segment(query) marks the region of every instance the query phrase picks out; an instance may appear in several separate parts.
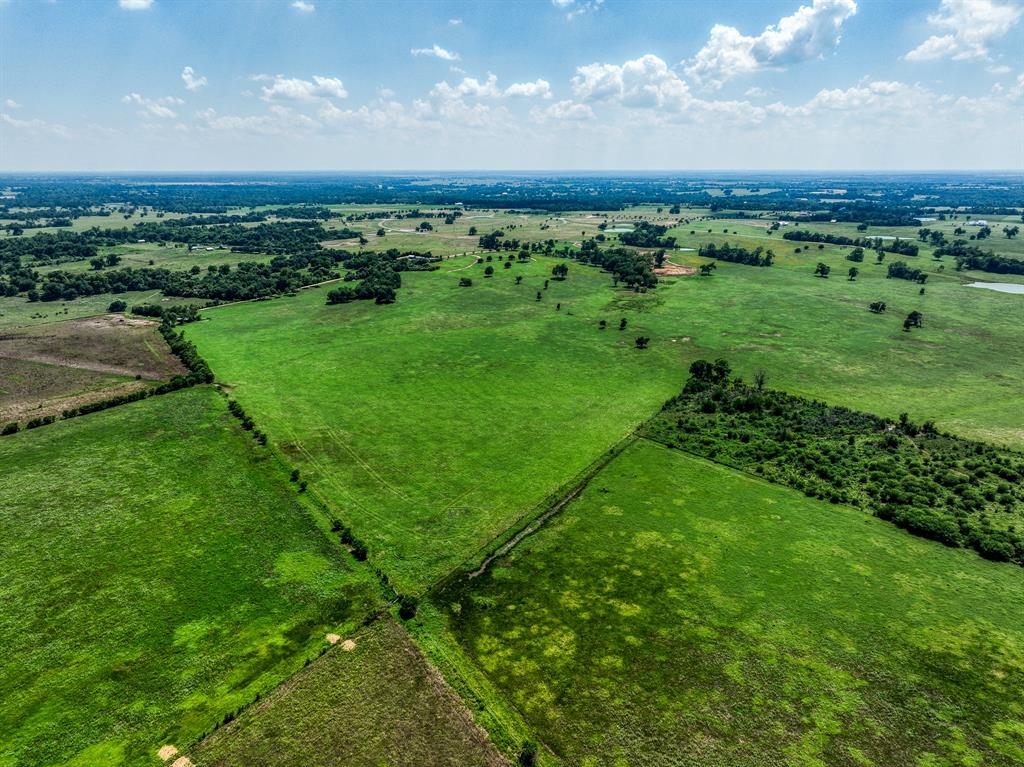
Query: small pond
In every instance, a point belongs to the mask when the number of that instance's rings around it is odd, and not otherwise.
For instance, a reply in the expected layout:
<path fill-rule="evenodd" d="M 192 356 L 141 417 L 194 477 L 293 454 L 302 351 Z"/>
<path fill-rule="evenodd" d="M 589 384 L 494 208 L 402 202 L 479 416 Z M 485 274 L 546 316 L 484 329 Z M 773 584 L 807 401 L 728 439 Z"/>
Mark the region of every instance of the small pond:
<path fill-rule="evenodd" d="M 1024 284 L 1012 283 L 986 282 L 974 282 L 966 284 L 968 287 L 981 288 L 1007 293 L 1018 294 L 1024 294 Z"/>

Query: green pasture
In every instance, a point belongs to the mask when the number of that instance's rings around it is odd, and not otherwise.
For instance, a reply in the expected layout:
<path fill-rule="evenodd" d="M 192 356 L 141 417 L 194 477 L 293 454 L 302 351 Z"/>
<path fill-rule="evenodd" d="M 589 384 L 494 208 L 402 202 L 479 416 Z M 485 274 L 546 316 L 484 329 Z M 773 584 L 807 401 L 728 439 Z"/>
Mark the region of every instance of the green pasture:
<path fill-rule="evenodd" d="M 449 615 L 449 630 L 495 688 L 519 711 L 554 758 L 567 765 L 628 767 L 693 764 L 741 766 L 1010 765 L 1024 762 L 1024 580 L 1019 567 L 983 561 L 974 554 L 913 537 L 858 510 L 809 499 L 796 492 L 641 439 L 599 473 L 576 501 L 478 578 L 457 583 L 437 598 Z"/>
<path fill-rule="evenodd" d="M 229 416 L 222 396 L 206 386 L 150 399 L 0 439 L 0 463 L 5 481 L 0 486 L 0 559 L 4 564 L 0 587 L 0 645 L 0 766 L 71 765 L 78 767 L 159 764 L 156 751 L 167 744 L 185 750 L 228 715 L 272 689 L 324 646 L 326 632 L 349 632 L 380 602 L 376 580 L 330 540 L 289 481 L 285 469 Z"/>

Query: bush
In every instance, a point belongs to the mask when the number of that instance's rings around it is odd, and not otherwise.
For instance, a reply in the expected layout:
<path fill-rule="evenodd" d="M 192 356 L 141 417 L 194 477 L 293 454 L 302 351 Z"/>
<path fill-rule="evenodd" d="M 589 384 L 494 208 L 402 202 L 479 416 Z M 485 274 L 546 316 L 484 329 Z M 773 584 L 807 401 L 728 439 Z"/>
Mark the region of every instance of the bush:
<path fill-rule="evenodd" d="M 534 767 L 538 762 L 538 746 L 534 743 L 530 741 L 523 744 L 518 757 L 518 763 L 524 767 Z"/>
<path fill-rule="evenodd" d="M 120 300 L 114 300 L 109 304 L 108 308 L 108 312 L 113 313 L 120 313 L 126 311 L 127 307 L 127 302 Z"/>
<path fill-rule="evenodd" d="M 415 617 L 418 611 L 418 606 L 419 602 L 416 597 L 408 595 L 400 596 L 399 603 L 399 615 L 402 620 L 409 620 Z"/>
<path fill-rule="evenodd" d="M 18 422 L 11 422 L 6 424 L 0 432 L 0 436 L 5 436 L 17 433 L 20 429 Z"/>

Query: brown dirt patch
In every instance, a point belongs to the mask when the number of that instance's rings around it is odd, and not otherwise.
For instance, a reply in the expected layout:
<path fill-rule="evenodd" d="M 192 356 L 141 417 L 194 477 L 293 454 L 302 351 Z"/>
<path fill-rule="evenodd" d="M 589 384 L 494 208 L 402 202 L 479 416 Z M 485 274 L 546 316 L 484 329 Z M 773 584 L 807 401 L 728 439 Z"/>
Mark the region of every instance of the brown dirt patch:
<path fill-rule="evenodd" d="M 351 652 L 355 650 L 357 645 L 355 641 L 350 639 L 346 640 L 342 643 L 342 649 L 347 652 Z"/>
<path fill-rule="evenodd" d="M 698 270 L 694 267 L 680 265 L 668 262 L 664 266 L 654 269 L 655 274 L 661 276 L 691 276 L 696 274 Z"/>
<path fill-rule="evenodd" d="M 333 645 L 337 644 L 341 638 L 339 635 L 332 633 L 328 633 L 325 638 L 327 642 Z"/>
<path fill-rule="evenodd" d="M 178 749 L 172 745 L 165 745 L 159 749 L 158 756 L 161 760 L 165 761 L 177 755 Z"/>
<path fill-rule="evenodd" d="M 176 760 L 172 763 L 171 767 L 193 767 L 193 762 L 187 757 L 183 756 Z"/>

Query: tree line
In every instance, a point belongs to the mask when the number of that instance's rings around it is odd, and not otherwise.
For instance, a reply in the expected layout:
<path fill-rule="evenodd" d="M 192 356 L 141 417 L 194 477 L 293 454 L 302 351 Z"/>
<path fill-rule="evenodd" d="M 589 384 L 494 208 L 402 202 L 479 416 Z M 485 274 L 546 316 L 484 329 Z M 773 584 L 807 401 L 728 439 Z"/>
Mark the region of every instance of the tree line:
<path fill-rule="evenodd" d="M 952 546 L 971 548 L 986 558 L 1024 564 L 1024 455 L 940 432 L 931 421 L 918 426 L 904 414 L 896 421 L 765 388 L 764 375 L 755 376 L 753 385 L 733 376 L 726 361 L 693 363 L 685 389 L 669 401 L 646 428 L 647 436 L 664 444 L 700 455 L 794 488 L 811 497 L 861 507 L 917 535 Z"/>
<path fill-rule="evenodd" d="M 898 238 L 888 241 L 880 238 L 860 237 L 855 238 L 842 235 L 829 234 L 804 230 L 793 230 L 783 233 L 783 239 L 793 241 L 822 243 L 857 247 L 911 256 L 918 256 L 919 249 L 916 244 L 908 240 Z"/>

